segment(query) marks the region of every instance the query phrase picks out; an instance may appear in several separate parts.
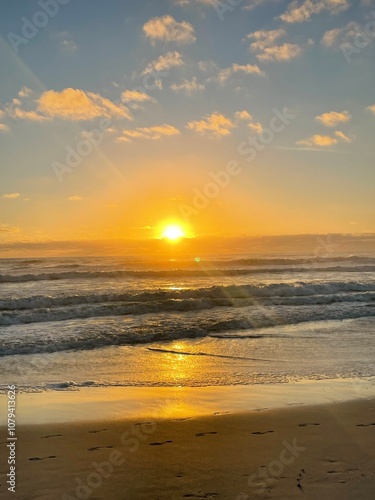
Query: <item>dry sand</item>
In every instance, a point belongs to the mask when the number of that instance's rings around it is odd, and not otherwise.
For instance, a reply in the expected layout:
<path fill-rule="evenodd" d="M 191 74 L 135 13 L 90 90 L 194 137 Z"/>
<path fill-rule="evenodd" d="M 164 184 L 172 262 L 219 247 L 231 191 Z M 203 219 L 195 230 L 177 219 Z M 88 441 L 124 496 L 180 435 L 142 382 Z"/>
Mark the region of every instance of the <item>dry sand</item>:
<path fill-rule="evenodd" d="M 5 475 L 8 468 L 6 464 L 6 443 L 3 438 L 0 449 L 1 469 L 1 498 L 50 500 L 79 498 L 126 500 L 161 500 L 213 498 L 219 499 L 244 500 L 255 498 L 354 500 L 375 498 L 374 450 L 375 440 L 375 400 L 365 398 L 356 401 L 312 406 L 302 405 L 278 409 L 263 409 L 242 413 L 219 413 L 208 416 L 182 417 L 157 420 L 114 420 L 17 426 L 17 481 L 16 494 L 6 492 Z M 4 428 L 1 435 L 6 437 Z"/>

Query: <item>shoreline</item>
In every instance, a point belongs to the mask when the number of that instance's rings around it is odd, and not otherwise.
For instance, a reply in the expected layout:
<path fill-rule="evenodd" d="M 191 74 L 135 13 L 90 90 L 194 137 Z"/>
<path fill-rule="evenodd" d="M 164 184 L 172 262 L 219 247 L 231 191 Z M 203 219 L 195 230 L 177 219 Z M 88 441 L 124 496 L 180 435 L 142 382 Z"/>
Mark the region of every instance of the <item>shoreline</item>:
<path fill-rule="evenodd" d="M 353 401 L 365 398 L 375 398 L 375 377 L 364 379 L 335 379 L 293 382 L 282 384 L 261 384 L 241 386 L 172 387 L 89 387 L 76 390 L 60 390 L 32 393 L 19 393 L 16 397 L 16 417 L 17 425 L 42 424 L 72 422 L 106 421 L 137 418 L 156 418 L 203 417 L 218 412 L 241 413 L 302 405 L 307 406 Z M 7 395 L 0 395 L 0 427 L 5 426 Z"/>

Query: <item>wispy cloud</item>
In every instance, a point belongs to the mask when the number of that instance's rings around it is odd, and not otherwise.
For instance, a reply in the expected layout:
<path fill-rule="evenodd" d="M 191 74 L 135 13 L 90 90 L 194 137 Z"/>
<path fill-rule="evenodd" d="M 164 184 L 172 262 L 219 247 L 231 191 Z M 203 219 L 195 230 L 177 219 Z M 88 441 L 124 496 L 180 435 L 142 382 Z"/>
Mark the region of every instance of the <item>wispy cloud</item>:
<path fill-rule="evenodd" d="M 5 199 L 16 199 L 20 197 L 21 196 L 20 193 L 16 192 L 14 193 L 6 193 L 2 195 L 2 198 Z"/>
<path fill-rule="evenodd" d="M 77 202 L 83 200 L 83 198 L 82 197 L 77 195 L 73 195 L 68 198 L 68 201 L 75 202 Z"/>
<path fill-rule="evenodd" d="M 205 86 L 204 84 L 198 82 L 196 77 L 192 77 L 194 78 L 191 80 L 184 79 L 179 83 L 173 83 L 170 88 L 175 92 L 182 92 L 188 95 L 190 95 L 195 92 L 204 90 Z"/>
<path fill-rule="evenodd" d="M 252 120 L 252 117 L 250 113 L 246 110 L 243 110 L 235 112 L 235 118 L 237 121 L 241 120 L 248 121 Z"/>
<path fill-rule="evenodd" d="M 251 10 L 255 9 L 255 8 L 266 4 L 272 2 L 276 2 L 279 0 L 247 0 L 247 1 L 242 7 L 243 10 Z"/>
<path fill-rule="evenodd" d="M 247 65 L 242 65 L 234 63 L 231 67 L 219 70 L 218 76 L 218 80 L 220 83 L 224 83 L 231 77 L 236 74 L 241 74 L 264 76 L 264 72 L 256 65 L 246 64 Z"/>
<path fill-rule="evenodd" d="M 8 224 L 0 224 L 0 233 L 16 233 L 20 232 L 20 228 L 12 226 L 11 226 Z"/>
<path fill-rule="evenodd" d="M 63 40 L 61 40 L 60 45 L 62 52 L 67 53 L 65 54 L 73 53 L 77 51 L 77 46 L 75 42 L 71 40 L 65 39 Z"/>
<path fill-rule="evenodd" d="M 149 139 L 156 140 L 160 139 L 164 136 L 172 136 L 180 134 L 180 131 L 175 127 L 171 125 L 167 124 L 157 125 L 149 127 L 140 127 L 133 129 L 126 129 L 122 131 L 122 135 L 116 138 L 116 142 L 129 142 L 133 139 Z"/>
<path fill-rule="evenodd" d="M 13 104 L 6 108 L 8 115 L 13 118 L 28 120 L 33 121 L 37 121 L 41 122 L 50 119 L 42 114 L 41 114 L 34 110 L 25 110 L 19 107 L 21 103 L 14 100 Z"/>
<path fill-rule="evenodd" d="M 142 74 L 145 74 L 155 72 L 160 72 L 165 71 L 173 67 L 178 67 L 184 65 L 181 54 L 176 51 L 168 52 L 167 54 L 160 56 L 155 60 L 150 62 L 147 66 L 143 71 Z"/>
<path fill-rule="evenodd" d="M 253 133 L 259 135 L 263 133 L 263 127 L 261 123 L 259 122 L 254 121 L 253 116 L 246 110 L 241 110 L 243 111 L 239 111 L 235 112 L 234 116 L 237 124 L 241 121 L 243 121 L 247 122 L 248 129 L 249 128 L 252 132 Z"/>
<path fill-rule="evenodd" d="M 349 122 L 351 118 L 351 114 L 347 111 L 335 112 L 337 111 L 331 111 L 315 117 L 315 120 L 325 126 L 330 127 L 334 127 L 338 125 L 340 123 L 344 123 Z"/>
<path fill-rule="evenodd" d="M 141 91 L 133 90 L 127 90 L 123 92 L 122 91 L 121 98 L 122 102 L 127 103 L 134 102 L 138 102 L 138 103 L 142 102 L 153 101 L 155 100 L 148 94 Z"/>
<path fill-rule="evenodd" d="M 330 48 L 335 50 L 339 50 L 343 44 L 350 44 L 354 42 L 356 38 L 361 34 L 362 30 L 361 26 L 355 21 L 352 21 L 343 27 L 330 30 L 326 31 L 323 36 L 321 42 L 325 47 Z"/>
<path fill-rule="evenodd" d="M 264 52 L 255 56 L 261 61 L 276 61 L 278 62 L 283 61 L 287 62 L 299 56 L 302 52 L 301 47 L 296 44 L 286 43 L 278 46 L 271 47 L 267 47 Z"/>
<path fill-rule="evenodd" d="M 256 54 L 257 59 L 263 62 L 276 61 L 283 61 L 287 62 L 297 57 L 302 53 L 302 49 L 299 45 L 292 43 L 285 43 L 279 44 L 279 39 L 285 36 L 286 34 L 285 30 L 281 29 L 275 30 L 261 30 L 248 34 L 245 38 L 252 40 L 249 49 Z"/>
<path fill-rule="evenodd" d="M 18 92 L 18 96 L 22 98 L 29 97 L 31 94 L 32 96 L 33 91 L 29 88 L 25 86 Z"/>
<path fill-rule="evenodd" d="M 375 104 L 373 105 L 371 105 L 366 108 L 366 110 L 370 112 L 375 115 Z"/>
<path fill-rule="evenodd" d="M 352 138 L 349 137 L 341 131 L 335 131 L 335 136 L 339 139 L 346 143 L 350 143 L 352 142 Z"/>
<path fill-rule="evenodd" d="M 309 138 L 303 140 L 297 141 L 297 145 L 313 146 L 326 147 L 331 146 L 337 144 L 338 140 L 336 138 L 326 135 L 321 135 L 315 134 L 317 135 L 314 135 Z"/>
<path fill-rule="evenodd" d="M 338 144 L 339 141 L 347 143 L 351 143 L 353 139 L 349 137 L 341 131 L 335 131 L 334 136 L 324 135 L 320 135 L 318 134 L 314 135 L 309 138 L 303 140 L 297 141 L 297 145 L 301 145 L 310 147 L 313 146 L 323 147 L 327 147 Z"/>
<path fill-rule="evenodd" d="M 158 40 L 167 42 L 188 43 L 193 43 L 196 39 L 194 29 L 190 23 L 185 21 L 179 22 L 169 15 L 162 16 L 151 19 L 144 24 L 143 29 L 146 37 L 152 41 Z"/>
<path fill-rule="evenodd" d="M 0 123 L 0 132 L 6 133 L 4 132 L 9 132 L 10 130 L 9 126 L 3 123 Z"/>
<path fill-rule="evenodd" d="M 330 14 L 337 14 L 346 10 L 350 7 L 350 2 L 347 0 L 302 0 L 304 1 L 294 0 L 289 4 L 285 13 L 280 16 L 280 19 L 288 23 L 298 23 L 310 20 L 313 15 L 322 13 L 323 12 L 327 12 Z"/>
<path fill-rule="evenodd" d="M 216 112 L 203 118 L 202 120 L 194 121 L 187 123 L 186 127 L 190 130 L 203 134 L 207 134 L 218 137 L 223 136 L 230 135 L 231 131 L 236 125 L 232 121 L 232 120 L 220 113 Z"/>

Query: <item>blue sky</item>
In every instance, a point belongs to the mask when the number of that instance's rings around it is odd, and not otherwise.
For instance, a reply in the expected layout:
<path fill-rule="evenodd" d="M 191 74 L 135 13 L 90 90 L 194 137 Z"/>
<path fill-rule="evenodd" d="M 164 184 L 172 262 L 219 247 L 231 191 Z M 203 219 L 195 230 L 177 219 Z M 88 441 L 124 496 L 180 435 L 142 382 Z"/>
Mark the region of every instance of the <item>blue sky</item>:
<path fill-rule="evenodd" d="M 116 0 L 70 0 L 64 4 L 44 1 L 9 2 L 0 20 L 1 34 L 0 47 L 2 74 L 0 96 L 0 239 L 4 241 L 26 241 L 111 238 L 146 238 L 156 236 L 165 220 L 184 220 L 192 234 L 279 234 L 375 232 L 373 131 L 375 122 L 374 67 L 375 9 L 372 1 L 337 0 L 257 1 L 176 0 L 127 2 Z M 197 207 L 196 194 L 205 192 L 215 173 L 225 170 L 230 161 L 238 162 L 240 170 Z M 92 131 L 102 127 L 100 140 L 75 168 L 68 166 L 68 152 L 85 146 Z M 275 109 L 294 117 L 265 144 Z M 238 149 L 251 136 L 260 147 L 251 163 Z M 57 11 L 55 16 L 43 13 L 42 3 Z"/>

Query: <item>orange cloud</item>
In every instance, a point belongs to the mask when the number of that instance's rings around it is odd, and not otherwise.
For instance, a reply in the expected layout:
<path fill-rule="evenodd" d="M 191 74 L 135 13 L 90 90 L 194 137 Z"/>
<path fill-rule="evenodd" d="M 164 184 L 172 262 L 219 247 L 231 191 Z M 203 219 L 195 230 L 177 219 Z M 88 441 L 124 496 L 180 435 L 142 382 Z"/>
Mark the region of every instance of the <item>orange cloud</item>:
<path fill-rule="evenodd" d="M 41 95 L 37 102 L 39 111 L 50 117 L 56 117 L 74 121 L 85 120 L 91 120 L 98 117 L 114 117 L 131 119 L 131 115 L 129 111 L 125 106 L 116 104 L 98 94 L 77 89 L 69 88 L 65 88 L 60 93 L 52 90 L 46 91 Z"/>
<path fill-rule="evenodd" d="M 134 90 L 127 90 L 123 92 L 122 91 L 121 98 L 122 102 L 128 103 L 129 102 L 140 102 L 153 101 L 153 98 L 146 93 L 140 91 Z"/>
<path fill-rule="evenodd" d="M 181 22 L 177 22 L 171 15 L 166 15 L 162 17 L 156 17 L 146 22 L 143 27 L 143 30 L 147 38 L 151 39 L 152 41 L 156 40 L 160 40 L 169 42 L 190 43 L 194 42 L 196 39 L 194 35 L 194 28 L 190 23 L 185 21 Z"/>
<path fill-rule="evenodd" d="M 333 127 L 340 123 L 344 123 L 350 121 L 351 117 L 351 115 L 348 111 L 344 111 L 340 112 L 331 111 L 315 117 L 315 121 L 316 121 L 324 125 L 324 126 Z"/>
<path fill-rule="evenodd" d="M 236 126 L 230 119 L 226 117 L 222 114 L 216 112 L 201 120 L 189 122 L 187 125 L 187 129 L 200 133 L 208 133 L 215 136 L 223 136 L 230 135 L 230 130 Z"/>
<path fill-rule="evenodd" d="M 324 135 L 313 135 L 313 136 L 307 139 L 301 140 L 297 142 L 298 145 L 311 146 L 327 147 L 330 146 L 337 144 L 337 139 L 330 136 Z"/>
<path fill-rule="evenodd" d="M 283 61 L 287 62 L 297 57 L 302 53 L 302 49 L 296 44 L 288 43 L 284 43 L 284 44 L 272 47 L 266 47 L 262 53 L 256 55 L 257 59 L 261 61 L 276 61 L 278 62 Z"/>
<path fill-rule="evenodd" d="M 129 129 L 123 130 L 123 135 L 117 138 L 115 142 L 130 142 L 131 139 L 151 139 L 156 140 L 161 138 L 164 136 L 172 136 L 177 135 L 181 132 L 177 128 L 171 125 L 166 124 L 147 127 L 141 127 L 134 129 Z"/>

